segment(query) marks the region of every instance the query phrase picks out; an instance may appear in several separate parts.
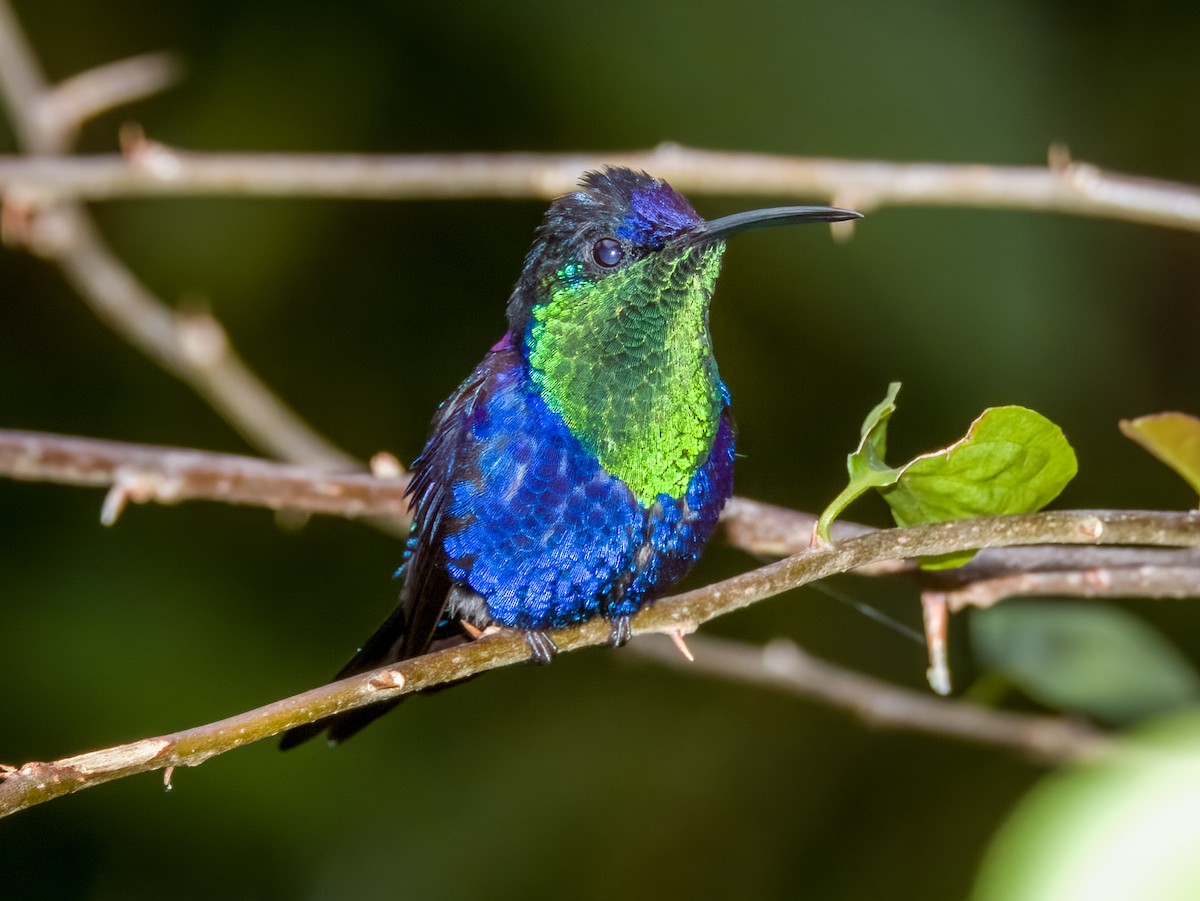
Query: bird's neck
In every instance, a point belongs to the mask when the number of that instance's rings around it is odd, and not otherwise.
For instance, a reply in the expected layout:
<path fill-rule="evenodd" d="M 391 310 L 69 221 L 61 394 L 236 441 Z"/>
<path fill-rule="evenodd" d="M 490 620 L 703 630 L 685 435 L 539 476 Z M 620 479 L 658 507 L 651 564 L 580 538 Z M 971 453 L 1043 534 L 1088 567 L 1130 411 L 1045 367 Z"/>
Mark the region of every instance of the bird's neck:
<path fill-rule="evenodd" d="M 607 471 L 622 480 L 647 507 L 661 494 L 682 498 L 695 471 L 707 458 L 717 431 L 724 400 L 708 328 L 708 303 L 720 263 L 720 247 L 698 264 L 641 278 L 636 270 L 607 277 L 599 284 L 560 284 L 547 302 L 534 307 L 526 330 L 524 347 L 535 389 Z"/>

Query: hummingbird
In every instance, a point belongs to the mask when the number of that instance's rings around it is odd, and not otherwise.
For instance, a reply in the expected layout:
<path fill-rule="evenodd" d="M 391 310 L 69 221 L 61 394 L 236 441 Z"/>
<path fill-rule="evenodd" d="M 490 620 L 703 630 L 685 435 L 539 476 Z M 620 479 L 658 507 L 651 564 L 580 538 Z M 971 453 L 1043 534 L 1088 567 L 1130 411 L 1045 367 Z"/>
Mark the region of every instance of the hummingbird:
<path fill-rule="evenodd" d="M 804 222 L 834 222 L 861 217 L 857 212 L 829 207 L 795 206 L 754 210 L 707 221 L 665 181 L 626 167 L 586 172 L 576 190 L 553 201 L 541 222 L 507 306 L 508 330 L 434 416 L 427 442 L 413 465 L 408 490 L 413 523 L 398 574 L 404 581 L 396 609 L 339 673 L 337 679 L 405 660 L 496 626 L 523 631 L 535 662 L 549 662 L 557 650 L 546 631 L 602 616 L 611 624 L 611 643 L 618 647 L 631 637 L 630 617 L 689 572 L 712 533 L 732 490 L 735 438 L 729 395 L 714 358 L 708 313 L 728 237 L 750 229 Z M 287 749 L 327 730 L 331 744 L 346 739 L 397 704 L 398 700 L 342 713 L 286 732 L 280 747 Z"/>

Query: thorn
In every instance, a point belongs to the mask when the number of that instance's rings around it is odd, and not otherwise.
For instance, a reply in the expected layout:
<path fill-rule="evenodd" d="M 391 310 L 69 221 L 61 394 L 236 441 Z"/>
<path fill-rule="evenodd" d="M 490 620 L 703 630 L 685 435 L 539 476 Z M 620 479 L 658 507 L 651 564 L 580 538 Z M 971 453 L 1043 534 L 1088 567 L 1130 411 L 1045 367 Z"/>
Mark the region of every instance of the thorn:
<path fill-rule="evenodd" d="M 1048 169 L 1061 175 L 1067 173 L 1074 164 L 1070 150 L 1067 144 L 1063 142 L 1053 142 L 1048 149 Z"/>
<path fill-rule="evenodd" d="M 18 190 L 8 190 L 0 199 L 0 243 L 11 248 L 31 247 L 32 243 L 33 221 L 36 211 L 36 202 L 25 192 Z"/>
<path fill-rule="evenodd" d="M 668 634 L 678 650 L 685 659 L 689 662 L 695 663 L 695 657 L 686 644 L 683 631 L 676 629 Z"/>
<path fill-rule="evenodd" d="M 228 349 L 228 338 L 223 328 L 207 310 L 194 310 L 190 312 L 182 311 L 176 315 L 177 338 L 181 354 L 187 362 L 199 368 L 205 369 L 210 368 L 226 356 Z"/>
<path fill-rule="evenodd" d="M 393 479 L 401 477 L 405 471 L 397 457 L 387 451 L 381 451 L 372 456 L 369 462 L 369 468 L 374 477 L 384 479 Z"/>
<path fill-rule="evenodd" d="M 854 237 L 857 220 L 852 219 L 829 223 L 832 237 L 836 243 L 845 243 Z M 871 205 L 862 199 L 846 193 L 831 197 L 831 205 L 839 208 L 862 211 Z"/>
<path fill-rule="evenodd" d="M 855 220 L 847 220 L 831 223 L 830 226 L 832 237 L 836 243 L 846 243 L 854 237 L 856 228 L 855 224 Z"/>
<path fill-rule="evenodd" d="M 927 673 L 927 679 L 932 689 L 938 694 L 944 696 L 951 692 L 951 680 L 948 661 L 947 633 L 948 627 L 948 603 L 946 593 L 929 591 L 922 593 L 921 598 L 924 617 L 925 632 L 930 664 Z"/>
<path fill-rule="evenodd" d="M 124 510 L 129 498 L 127 486 L 119 477 L 113 483 L 106 495 L 102 505 L 100 521 L 103 526 L 113 526 Z"/>
<path fill-rule="evenodd" d="M 163 781 L 165 790 L 169 792 L 173 789 L 172 778 L 176 766 L 172 765 L 165 768 L 163 774 Z"/>
<path fill-rule="evenodd" d="M 160 479 L 152 474 L 127 470 L 119 470 L 115 473 L 113 482 L 103 502 L 100 518 L 101 524 L 105 526 L 114 525 L 129 502 L 144 503 L 152 500 L 159 496 Z"/>
<path fill-rule="evenodd" d="M 275 511 L 274 517 L 277 527 L 286 532 L 297 533 L 304 529 L 312 518 L 312 513 L 288 508 L 283 508 Z"/>
<path fill-rule="evenodd" d="M 464 619 L 458 621 L 459 628 L 467 635 L 469 640 L 475 640 L 499 633 L 505 628 L 494 623 L 481 628 Z"/>
<path fill-rule="evenodd" d="M 121 153 L 129 162 L 134 162 L 148 142 L 143 127 L 137 122 L 125 122 L 118 128 L 118 142 Z"/>
<path fill-rule="evenodd" d="M 70 245 L 75 238 L 75 230 L 71 217 L 57 214 L 53 198 L 48 192 L 16 186 L 0 194 L 0 243 L 9 247 L 22 249 L 38 257 L 52 258 Z"/>
<path fill-rule="evenodd" d="M 140 124 L 130 122 L 122 125 L 119 131 L 119 142 L 122 154 L 132 166 L 136 167 L 161 180 L 168 181 L 177 178 L 183 169 L 179 155 L 165 144 L 148 139 Z"/>

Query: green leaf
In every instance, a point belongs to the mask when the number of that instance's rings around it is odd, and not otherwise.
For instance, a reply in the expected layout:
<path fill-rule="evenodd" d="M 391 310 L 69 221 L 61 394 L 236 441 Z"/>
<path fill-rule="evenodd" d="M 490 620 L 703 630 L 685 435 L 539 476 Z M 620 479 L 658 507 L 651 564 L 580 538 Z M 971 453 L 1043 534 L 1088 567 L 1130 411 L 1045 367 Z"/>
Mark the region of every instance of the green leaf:
<path fill-rule="evenodd" d="M 859 446 L 846 458 L 850 482 L 819 517 L 815 535 L 828 542 L 831 523 L 847 506 L 871 488 L 879 489 L 890 506 L 897 524 L 902 526 L 987 515 L 1036 511 L 1057 496 L 1078 470 L 1075 455 L 1059 428 L 1040 414 L 1022 407 L 1011 406 L 988 409 L 973 422 L 965 437 L 949 447 L 920 456 L 901 467 L 889 467 L 885 461 L 888 422 L 895 411 L 899 383 L 891 383 L 886 398 L 869 413 L 862 426 Z M 973 550 L 921 561 L 926 568 L 943 568 L 965 564 L 974 554 Z"/>
<path fill-rule="evenodd" d="M 1122 420 L 1119 425 L 1123 433 L 1141 445 L 1153 455 L 1184 478 L 1196 493 L 1200 493 L 1200 418 L 1179 412 L 1165 412 L 1129 420 Z"/>
<path fill-rule="evenodd" d="M 1053 774 L 1034 787 L 999 832 L 982 863 L 971 901 L 1127 901 L 1132 898 L 1160 901 L 1194 901 L 1200 897 L 1200 782 L 1200 715 L 1191 711 L 1157 722 L 1122 742 L 1123 747 L 1090 765 L 1066 769 Z"/>
<path fill-rule="evenodd" d="M 974 421 L 964 437 L 947 448 L 919 456 L 901 469 L 898 480 L 881 491 L 899 526 L 983 516 L 1032 512 L 1040 509 L 1056 497 L 1077 472 L 1076 457 L 1060 428 L 1042 415 L 1020 406 L 1006 406 L 987 409 Z M 923 560 L 925 568 L 944 568 L 965 564 L 973 554 L 967 552 Z"/>
<path fill-rule="evenodd" d="M 1000 672 L 1033 699 L 1053 708 L 1083 712 L 1109 723 L 1126 724 L 1195 703 L 1200 696 L 1200 679 L 1186 659 L 1157 631 L 1122 609 L 1096 604 L 1039 601 L 1007 602 L 972 614 L 970 622 L 972 645 L 981 662 Z"/>
<path fill-rule="evenodd" d="M 884 460 L 886 451 L 887 423 L 896 409 L 895 399 L 901 386 L 899 382 L 889 383 L 887 395 L 867 416 L 860 430 L 860 444 L 847 458 L 847 466 L 850 477 L 848 485 L 828 506 L 819 517 L 815 533 L 826 542 L 830 541 L 829 531 L 832 523 L 847 506 L 871 488 L 892 485 L 898 477 L 900 470 L 888 467 Z"/>

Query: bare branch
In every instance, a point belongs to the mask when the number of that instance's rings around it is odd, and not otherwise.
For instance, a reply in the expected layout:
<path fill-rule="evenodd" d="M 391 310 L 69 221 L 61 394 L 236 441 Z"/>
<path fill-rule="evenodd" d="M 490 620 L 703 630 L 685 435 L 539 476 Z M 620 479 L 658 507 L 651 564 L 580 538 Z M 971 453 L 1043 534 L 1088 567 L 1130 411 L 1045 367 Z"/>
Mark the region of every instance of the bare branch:
<path fill-rule="evenodd" d="M 1127 597 L 1192 598 L 1200 597 L 1200 570 L 1194 563 L 1178 565 L 1143 562 L 1139 564 L 1122 567 L 1097 566 L 1074 570 L 1031 572 L 982 579 L 945 592 L 926 592 L 938 596 L 953 613 L 970 606 L 987 608 L 1004 599 L 1019 596 L 1046 595 L 1066 595 L 1078 597 L 1117 598 Z"/>
<path fill-rule="evenodd" d="M 709 636 L 695 636 L 690 639 L 696 662 L 688 663 L 668 641 L 645 639 L 630 644 L 642 655 L 686 673 L 711 676 L 779 689 L 851 712 L 871 726 L 922 732 L 1021 751 L 1050 764 L 1091 758 L 1112 748 L 1112 740 L 1084 723 L 1064 718 L 992 710 L 964 701 L 941 699 L 928 693 L 901 687 L 846 669 L 808 654 L 789 640 L 777 639 L 760 648 Z"/>
<path fill-rule="evenodd" d="M 642 610 L 631 621 L 633 635 L 691 633 L 708 620 L 829 575 L 892 559 L 949 553 L 986 544 L 993 547 L 1047 543 L 1092 544 L 1108 543 L 1200 547 L 1200 510 L 1187 513 L 1082 511 L 985 518 L 874 532 L 808 551 L 715 584 L 660 600 Z M 0 789 L 0 816 L 126 775 L 171 767 L 196 765 L 212 756 L 335 713 L 391 699 L 499 667 L 530 660 L 530 648 L 521 633 L 505 630 L 478 640 L 337 682 L 244 714 L 201 727 L 49 763 L 36 762 L 5 769 Z M 610 641 L 608 622 L 599 619 L 548 634 L 562 653 Z"/>
<path fill-rule="evenodd" d="M 45 99 L 55 133 L 72 135 L 87 121 L 108 110 L 129 104 L 158 93 L 175 83 L 182 71 L 176 59 L 166 54 L 151 53 L 99 66 L 62 81 Z"/>
<path fill-rule="evenodd" d="M 7 108 L 18 139 L 27 151 L 34 154 L 55 154 L 61 151 L 53 131 L 54 124 L 45 115 L 45 99 L 48 89 L 40 68 L 20 28 L 7 0 L 0 0 L 0 97 Z"/>
<path fill-rule="evenodd" d="M 0 429 L 0 477 L 114 489 L 116 512 L 126 501 L 170 504 L 194 499 L 358 518 L 384 518 L 399 526 L 407 525 L 406 476 L 389 456 L 386 474 L 338 473 L 235 455 Z M 860 567 L 854 573 L 866 576 L 903 575 L 918 579 L 927 590 L 945 594 L 954 611 L 985 596 L 996 600 L 1007 587 L 1018 593 L 1048 593 L 1098 596 L 1186 597 L 1200 595 L 1200 550 L 1145 547 L 1046 547 L 985 548 L 966 567 L 927 573 L 908 560 L 892 559 Z M 740 497 L 731 500 L 722 515 L 722 536 L 727 543 L 757 555 L 786 556 L 807 550 L 815 516 Z M 873 532 L 870 527 L 839 520 L 832 531 L 836 541 Z M 1023 581 L 1023 577 L 1045 574 L 1040 582 Z"/>
<path fill-rule="evenodd" d="M 81 486 L 120 488 L 128 494 L 127 500 L 168 504 L 197 499 L 353 517 L 390 517 L 401 523 L 408 523 L 407 477 L 382 478 L 364 473 L 335 474 L 323 470 L 282 464 L 259 459 L 176 448 L 133 445 L 94 439 L 71 438 L 32 432 L 0 430 L 0 475 L 25 480 L 48 481 Z"/>
<path fill-rule="evenodd" d="M 1019 593 L 1085 593 L 1067 590 L 1072 576 L 1088 584 L 1087 596 L 1191 597 L 1200 591 L 1200 551 L 1142 547 L 1079 547 L 1045 546 L 983 549 L 965 566 L 940 571 L 923 571 L 912 560 L 893 560 L 857 569 L 856 575 L 908 575 L 953 597 L 959 587 L 972 587 L 994 579 L 1001 585 L 1021 586 L 1015 577 L 1038 573 L 1046 573 L 1045 590 Z M 737 496 L 730 501 L 721 517 L 724 537 L 729 544 L 754 553 L 781 557 L 803 552 L 809 545 L 816 516 Z M 833 524 L 833 537 L 839 540 L 872 531 L 871 527 L 839 520 Z M 1130 593 L 1116 587 L 1122 584 L 1136 585 L 1136 572 L 1142 570 L 1158 576 L 1148 581 L 1143 590 Z M 1114 587 L 1107 595 L 1096 590 L 1096 584 L 1110 579 Z M 962 603 L 951 601 L 951 610 L 977 604 L 964 596 Z M 1052 579 L 1057 579 L 1058 590 L 1048 591 Z"/>
<path fill-rule="evenodd" d="M 215 318 L 206 313 L 175 314 L 145 288 L 103 242 L 89 218 L 80 211 L 62 211 L 71 218 L 65 229 L 53 228 L 64 237 L 50 253 L 69 281 L 102 320 L 170 373 L 182 379 L 243 435 L 250 444 L 284 460 L 335 469 L 362 468 L 360 463 L 325 440 L 288 408 L 253 374 L 232 347 L 225 332 Z"/>
<path fill-rule="evenodd" d="M 165 196 L 305 196 L 372 199 L 550 198 L 572 188 L 583 171 L 605 165 L 625 165 L 653 172 L 687 193 L 817 197 L 868 211 L 888 206 L 942 206 L 1035 210 L 1115 219 L 1200 231 L 1200 187 L 1110 172 L 1089 164 L 1057 158 L 1051 166 L 1004 167 L 979 164 L 900 163 L 719 152 L 670 144 L 639 152 L 542 154 L 536 153 L 373 155 L 218 154 L 177 150 L 156 142 L 143 142 L 125 159 L 114 155 L 67 159 L 0 159 L 0 190 L 21 186 L 59 196 L 89 200 Z"/>
<path fill-rule="evenodd" d="M 59 264 L 68 279 L 101 319 L 160 365 L 192 386 L 254 445 L 283 459 L 331 468 L 356 468 L 358 462 L 320 437 L 280 401 L 249 370 L 231 348 L 225 333 L 210 315 L 178 316 L 147 290 L 105 245 L 84 208 L 75 200 L 48 203 L 26 188 L 4 194 L 5 239 L 20 238 L 37 252 Z M 161 57 L 142 57 L 94 70 L 66 82 L 65 95 L 48 86 L 6 0 L 0 0 L 0 90 L 25 150 L 51 156 L 67 151 L 82 112 L 146 95 L 150 89 L 165 86 L 172 74 Z"/>

